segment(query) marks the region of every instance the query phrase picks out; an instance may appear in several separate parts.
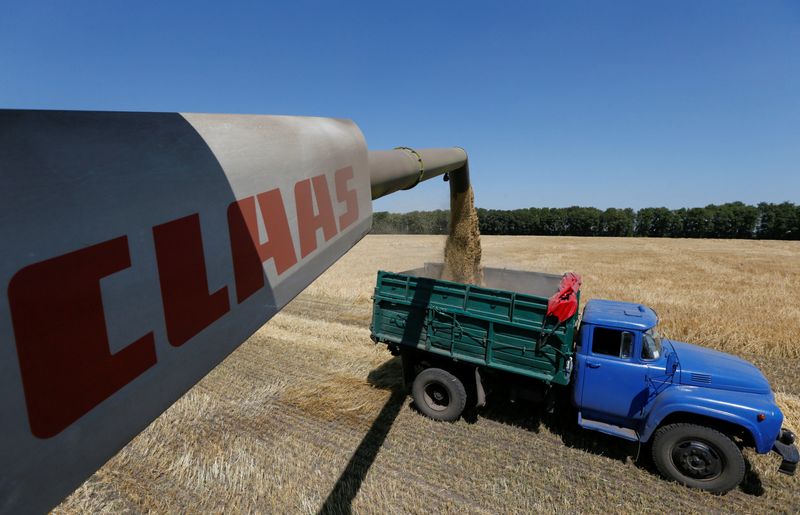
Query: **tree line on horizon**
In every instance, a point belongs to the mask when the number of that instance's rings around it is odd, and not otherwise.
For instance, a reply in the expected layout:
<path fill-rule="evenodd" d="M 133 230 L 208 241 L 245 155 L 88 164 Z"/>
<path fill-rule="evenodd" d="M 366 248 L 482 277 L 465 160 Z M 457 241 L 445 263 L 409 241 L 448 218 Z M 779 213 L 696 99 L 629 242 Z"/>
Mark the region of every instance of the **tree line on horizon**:
<path fill-rule="evenodd" d="M 662 207 L 634 210 L 630 208 L 610 208 L 603 210 L 591 207 L 541 208 L 528 208 L 509 210 L 477 209 L 481 235 L 534 235 L 705 238 L 800 240 L 800 206 L 787 202 L 777 204 L 762 202 L 755 206 L 737 202 L 718 205 L 711 204 L 704 207 L 672 209 Z M 402 213 L 378 212 L 373 213 L 373 234 L 448 234 L 449 210 L 433 210 Z"/>

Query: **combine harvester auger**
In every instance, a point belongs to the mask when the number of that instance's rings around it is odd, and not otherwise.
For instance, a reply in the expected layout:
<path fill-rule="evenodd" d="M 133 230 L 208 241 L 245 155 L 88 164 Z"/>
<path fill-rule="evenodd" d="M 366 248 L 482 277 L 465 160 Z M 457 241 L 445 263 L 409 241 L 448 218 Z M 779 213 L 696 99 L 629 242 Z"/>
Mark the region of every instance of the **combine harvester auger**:
<path fill-rule="evenodd" d="M 461 148 L 413 150 L 368 151 L 363 135 L 352 121 L 307 117 L 105 112 L 0 110 L 0 414 L 0 513 L 43 512 L 56 505 L 371 230 L 372 200 L 442 174 L 451 174 L 451 191 L 468 188 L 467 155 Z"/>

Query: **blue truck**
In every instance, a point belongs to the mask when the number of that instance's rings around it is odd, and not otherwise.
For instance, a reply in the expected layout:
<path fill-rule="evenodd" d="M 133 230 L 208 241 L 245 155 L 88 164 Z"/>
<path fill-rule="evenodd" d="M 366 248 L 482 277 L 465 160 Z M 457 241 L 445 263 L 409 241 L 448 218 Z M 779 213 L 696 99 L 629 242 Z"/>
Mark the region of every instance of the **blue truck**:
<path fill-rule="evenodd" d="M 477 286 L 442 280 L 442 264 L 427 263 L 425 267 L 400 273 L 379 271 L 374 295 L 371 334 L 373 341 L 387 344 L 390 351 L 402 359 L 404 379 L 419 411 L 434 420 L 455 421 L 468 405 L 485 406 L 488 392 L 503 392 L 513 398 L 547 399 L 556 391 L 566 392 L 577 411 L 577 423 L 583 428 L 646 444 L 651 448 L 653 461 L 664 477 L 692 487 L 722 494 L 736 487 L 744 477 L 745 463 L 741 448 L 752 447 L 759 453 L 776 452 L 781 458 L 779 471 L 793 476 L 799 457 L 793 432 L 782 427 L 783 417 L 767 379 L 754 365 L 735 356 L 660 336 L 657 329 L 658 317 L 654 310 L 641 304 L 594 299 L 586 303 L 582 316 L 576 313 L 562 322 L 548 315 L 548 300 L 558 289 L 562 276 L 533 272 L 485 268 L 483 285 Z"/>

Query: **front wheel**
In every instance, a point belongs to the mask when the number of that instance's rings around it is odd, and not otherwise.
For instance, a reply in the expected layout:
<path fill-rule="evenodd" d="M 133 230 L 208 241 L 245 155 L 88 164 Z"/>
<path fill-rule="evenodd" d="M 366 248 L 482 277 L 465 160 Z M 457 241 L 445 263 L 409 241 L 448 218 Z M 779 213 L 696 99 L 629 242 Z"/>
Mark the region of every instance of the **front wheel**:
<path fill-rule="evenodd" d="M 458 419 L 466 404 L 467 396 L 465 388 L 459 379 L 445 370 L 437 368 L 428 368 L 419 373 L 412 384 L 412 397 L 417 408 L 425 415 L 435 420 L 444 421 L 454 421 Z"/>
<path fill-rule="evenodd" d="M 680 423 L 664 426 L 657 431 L 653 444 L 653 459 L 660 472 L 666 477 L 690 487 L 704 490 L 718 494 L 723 494 L 734 488 L 742 481 L 745 471 L 744 459 L 740 450 L 732 440 L 718 431 L 704 426 Z"/>

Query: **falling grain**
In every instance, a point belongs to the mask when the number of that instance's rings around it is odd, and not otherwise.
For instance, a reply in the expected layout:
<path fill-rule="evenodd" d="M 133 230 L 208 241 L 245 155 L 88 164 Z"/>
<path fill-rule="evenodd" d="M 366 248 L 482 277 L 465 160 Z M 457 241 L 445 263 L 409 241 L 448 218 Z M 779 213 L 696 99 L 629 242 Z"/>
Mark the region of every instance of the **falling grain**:
<path fill-rule="evenodd" d="M 444 253 L 444 267 L 442 279 L 471 284 L 482 284 L 483 276 L 481 264 L 481 246 L 478 215 L 474 205 L 474 194 L 471 185 L 464 192 L 457 192 L 451 185 L 451 217 L 449 234 L 446 241 Z"/>

